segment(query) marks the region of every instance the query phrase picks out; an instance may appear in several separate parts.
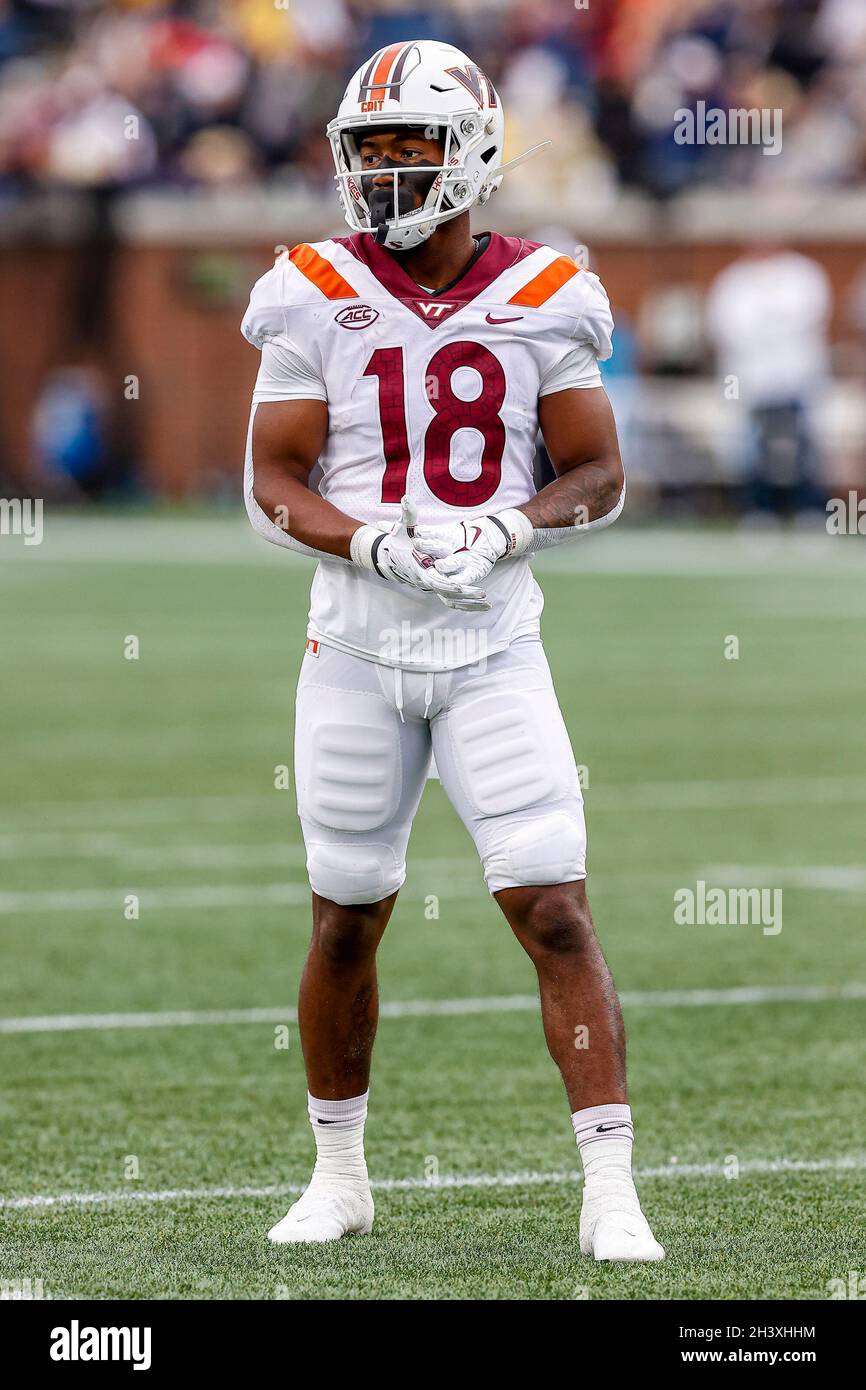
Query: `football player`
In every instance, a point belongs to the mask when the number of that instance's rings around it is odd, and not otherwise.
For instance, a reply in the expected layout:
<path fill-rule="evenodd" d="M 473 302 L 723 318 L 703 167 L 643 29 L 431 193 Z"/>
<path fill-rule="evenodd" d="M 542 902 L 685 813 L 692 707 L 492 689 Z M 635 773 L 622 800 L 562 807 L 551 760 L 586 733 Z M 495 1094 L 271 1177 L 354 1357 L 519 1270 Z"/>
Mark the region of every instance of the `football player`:
<path fill-rule="evenodd" d="M 246 457 L 245 498 L 251 522 L 266 539 L 318 558 L 296 707 L 295 780 L 312 892 L 313 936 L 300 988 L 299 1020 L 317 1157 L 310 1185 L 269 1234 L 274 1243 L 318 1242 L 371 1231 L 374 1210 L 363 1149 L 370 1066 L 378 1013 L 376 951 L 404 879 L 407 840 L 431 763 L 476 845 L 490 891 L 537 970 L 546 1040 L 565 1084 L 584 1172 L 579 1248 L 599 1260 L 655 1261 L 664 1256 L 642 1213 L 631 1172 L 633 1129 L 626 1089 L 624 1035 L 616 993 L 594 931 L 585 886 L 585 827 L 579 778 L 538 632 L 543 598 L 529 565 L 532 554 L 613 523 L 622 509 L 625 488 L 614 423 L 597 364 L 611 353 L 612 319 L 600 280 L 548 246 L 470 228 L 470 209 L 486 202 L 502 182 L 503 111 L 491 81 L 465 54 L 443 42 L 391 43 L 354 74 L 328 131 L 349 235 L 294 247 L 254 287 L 242 331 L 261 351 Z M 532 467 L 540 426 L 557 478 L 536 493 Z M 574 1046 L 578 1027 L 587 1029 L 588 1049 Z"/>

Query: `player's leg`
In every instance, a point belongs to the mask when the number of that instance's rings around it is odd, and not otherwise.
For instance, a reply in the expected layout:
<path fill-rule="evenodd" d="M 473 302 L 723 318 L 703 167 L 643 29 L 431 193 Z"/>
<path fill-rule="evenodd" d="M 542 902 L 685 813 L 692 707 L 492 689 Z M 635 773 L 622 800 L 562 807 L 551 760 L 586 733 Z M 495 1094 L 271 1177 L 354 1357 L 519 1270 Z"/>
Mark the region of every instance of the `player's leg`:
<path fill-rule="evenodd" d="M 318 1153 L 310 1186 L 269 1235 L 275 1243 L 324 1241 L 371 1230 L 374 1209 L 363 1150 L 371 1055 L 378 1016 L 376 951 L 405 875 L 405 854 L 411 823 L 424 785 L 430 754 L 429 729 L 422 720 L 401 718 L 387 692 L 388 676 L 373 664 L 319 645 L 319 657 L 305 656 L 296 705 L 296 782 L 313 896 L 313 934 L 300 988 L 299 1025 L 308 1083 L 308 1108 Z"/>
<path fill-rule="evenodd" d="M 376 950 L 398 895 L 369 904 L 345 905 L 313 893 L 313 933 L 300 986 L 298 1019 L 308 1087 L 307 1106 L 316 1145 L 316 1162 L 309 1186 L 285 1216 L 268 1234 L 272 1242 L 281 1244 L 319 1242 L 371 1231 L 374 1212 L 364 1150 L 364 1140 L 371 1059 L 378 1019 Z"/>
<path fill-rule="evenodd" d="M 600 1259 L 658 1259 L 664 1257 L 642 1214 L 631 1175 L 632 1121 L 626 1098 L 624 1032 L 614 985 L 595 934 L 585 890 L 585 834 L 582 797 L 573 756 L 540 642 L 523 640 L 490 658 L 483 674 L 466 671 L 454 681 L 449 702 L 433 724 L 434 753 L 444 788 L 473 836 L 484 866 L 487 884 L 536 967 L 547 1044 L 563 1076 L 585 1175 L 580 1237 L 582 1250 Z"/>
<path fill-rule="evenodd" d="M 572 1122 L 584 1170 L 584 1189 L 580 1226 L 581 1250 L 597 1259 L 651 1261 L 665 1257 L 642 1213 L 631 1173 L 633 1127 L 626 1087 L 625 1040 L 620 1007 L 613 982 L 596 936 L 583 880 L 574 879 L 557 883 L 510 886 L 494 894 L 515 934 L 536 967 L 547 1046 L 562 1075 L 572 1114 Z M 523 877 L 523 865 L 514 864 L 514 877 Z M 563 868 L 563 873 L 575 873 L 578 865 Z"/>
<path fill-rule="evenodd" d="M 299 990 L 299 1028 L 309 1093 L 324 1100 L 339 1101 L 360 1095 L 368 1090 L 371 1056 L 378 1020 L 377 948 L 396 901 L 396 892 L 374 903 L 344 906 L 314 892 L 312 896 L 313 931 Z"/>
<path fill-rule="evenodd" d="M 493 894 L 537 972 L 543 1023 L 548 1048 L 560 1071 L 572 1112 L 598 1105 L 627 1105 L 625 1040 L 622 1016 L 616 989 L 596 935 L 583 878 L 556 884 L 506 887 Z"/>

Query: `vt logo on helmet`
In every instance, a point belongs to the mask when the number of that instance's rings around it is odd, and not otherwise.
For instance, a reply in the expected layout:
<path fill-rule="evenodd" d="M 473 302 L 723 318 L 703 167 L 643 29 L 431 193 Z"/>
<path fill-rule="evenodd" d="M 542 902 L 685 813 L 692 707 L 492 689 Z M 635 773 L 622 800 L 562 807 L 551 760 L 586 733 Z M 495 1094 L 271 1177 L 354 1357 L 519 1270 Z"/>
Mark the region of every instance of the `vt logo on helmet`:
<path fill-rule="evenodd" d="M 326 127 L 337 171 L 336 180 L 346 220 L 354 232 L 369 232 L 391 249 L 408 250 L 423 243 L 440 224 L 487 200 L 502 180 L 501 158 L 504 134 L 503 111 L 491 81 L 463 52 L 446 43 L 424 40 L 393 44 L 377 52 L 351 79 L 335 119 Z M 436 140 L 442 148 L 442 163 L 402 164 L 383 159 L 374 169 L 364 169 L 361 142 L 369 136 L 406 128 L 414 129 L 427 141 Z"/>

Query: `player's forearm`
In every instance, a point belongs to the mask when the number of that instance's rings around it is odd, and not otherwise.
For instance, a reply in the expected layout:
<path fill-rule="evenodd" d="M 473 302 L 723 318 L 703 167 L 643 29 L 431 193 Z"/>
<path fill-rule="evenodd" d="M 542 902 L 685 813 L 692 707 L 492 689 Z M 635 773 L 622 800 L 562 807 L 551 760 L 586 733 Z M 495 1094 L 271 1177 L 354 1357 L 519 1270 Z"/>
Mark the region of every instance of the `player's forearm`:
<path fill-rule="evenodd" d="M 348 561 L 350 539 L 362 524 L 335 507 L 309 488 L 309 478 L 326 445 L 328 432 L 328 413 L 325 401 L 288 398 L 289 400 L 254 404 L 245 476 L 245 492 L 248 512 L 254 527 L 269 541 L 296 549 L 305 548 L 317 556 L 328 555 Z"/>
<path fill-rule="evenodd" d="M 288 536 L 314 550 L 349 560 L 351 537 L 363 523 L 350 517 L 310 490 L 303 481 L 257 469 L 253 493 L 256 502 L 269 521 Z"/>
<path fill-rule="evenodd" d="M 597 458 L 572 466 L 559 465 L 563 470 L 558 478 L 520 507 L 505 510 L 483 519 L 485 525 L 498 528 L 499 538 L 491 533 L 493 551 L 499 559 L 531 553 L 577 540 L 585 534 L 612 524 L 621 513 L 625 500 L 625 481 L 618 453 L 605 459 Z"/>
<path fill-rule="evenodd" d="M 578 526 L 603 520 L 614 512 L 620 502 L 624 489 L 624 475 L 619 457 L 583 463 L 564 473 L 538 492 L 535 497 L 518 509 L 528 517 L 535 529 L 544 530 Z"/>

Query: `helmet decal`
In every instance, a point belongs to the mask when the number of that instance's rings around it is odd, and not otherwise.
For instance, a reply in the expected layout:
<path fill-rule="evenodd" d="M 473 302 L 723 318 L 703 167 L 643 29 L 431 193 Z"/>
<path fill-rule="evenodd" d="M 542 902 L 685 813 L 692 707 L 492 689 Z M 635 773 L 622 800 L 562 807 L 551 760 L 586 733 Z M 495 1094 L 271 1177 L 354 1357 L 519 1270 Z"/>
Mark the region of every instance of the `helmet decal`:
<path fill-rule="evenodd" d="M 400 100 L 400 84 L 404 78 L 408 58 L 414 48 L 416 56 L 416 66 L 420 61 L 415 42 L 393 44 L 375 54 L 361 76 L 358 98 L 362 112 L 382 109 L 381 105 L 387 94 L 391 99 Z"/>
<path fill-rule="evenodd" d="M 457 66 L 446 69 L 447 74 L 453 77 L 464 86 L 477 102 L 479 108 L 483 109 L 484 103 L 484 94 L 482 88 L 482 82 L 486 91 L 487 104 L 491 107 L 497 107 L 497 100 L 495 90 L 486 75 L 474 63 L 469 63 L 462 67 Z"/>

